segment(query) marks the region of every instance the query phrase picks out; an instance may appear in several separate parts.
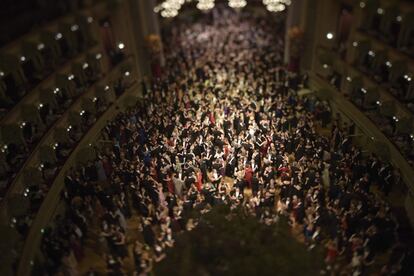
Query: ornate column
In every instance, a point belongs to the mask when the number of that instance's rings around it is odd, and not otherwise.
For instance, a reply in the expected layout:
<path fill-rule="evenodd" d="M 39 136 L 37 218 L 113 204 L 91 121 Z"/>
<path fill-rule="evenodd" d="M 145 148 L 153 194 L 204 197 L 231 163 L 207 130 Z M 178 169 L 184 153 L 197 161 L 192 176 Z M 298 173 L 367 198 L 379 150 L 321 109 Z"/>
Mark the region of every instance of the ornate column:
<path fill-rule="evenodd" d="M 301 32 L 301 22 L 303 5 L 306 4 L 304 0 L 293 0 L 287 11 L 287 15 L 285 25 L 285 40 L 284 59 L 284 63 L 292 67 L 299 67 L 299 62 L 296 51 L 300 49 L 293 49 L 299 45 L 295 45 L 297 41 L 291 41 L 297 39 L 298 39 Z"/>
<path fill-rule="evenodd" d="M 161 68 L 164 64 L 164 59 L 162 45 L 158 15 L 154 12 L 155 4 L 156 6 L 155 0 L 148 0 L 144 1 L 138 1 L 138 8 L 142 33 L 144 40 L 144 50 L 149 60 L 147 61 L 150 69 L 150 73 L 152 77 L 160 77 L 161 73 Z"/>
<path fill-rule="evenodd" d="M 154 64 L 159 65 L 158 68 L 161 68 L 163 60 L 160 34 L 157 14 L 154 13 L 155 1 L 151 0 L 128 0 L 121 2 L 123 3 L 113 15 L 114 32 L 117 34 L 117 40 L 125 43 L 125 52 L 128 54 L 133 54 L 138 71 L 138 76 L 143 79 L 150 79 L 154 75 L 153 71 Z"/>

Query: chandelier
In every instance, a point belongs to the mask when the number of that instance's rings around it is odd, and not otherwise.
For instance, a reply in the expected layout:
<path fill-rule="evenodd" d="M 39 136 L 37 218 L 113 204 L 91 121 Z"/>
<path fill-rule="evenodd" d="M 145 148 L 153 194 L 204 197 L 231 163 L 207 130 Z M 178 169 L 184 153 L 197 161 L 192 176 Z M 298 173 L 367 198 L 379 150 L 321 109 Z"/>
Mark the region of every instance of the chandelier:
<path fill-rule="evenodd" d="M 288 6 L 291 4 L 291 0 L 263 0 L 263 4 L 265 5 L 267 10 L 271 12 L 280 12 L 285 10 L 287 6 Z"/>
<path fill-rule="evenodd" d="M 159 13 L 162 17 L 171 18 L 177 16 L 182 6 L 186 3 L 193 2 L 197 2 L 196 6 L 199 10 L 206 11 L 211 10 L 215 5 L 215 0 L 165 0 L 154 8 L 154 12 Z M 291 5 L 291 0 L 262 0 L 263 4 L 269 12 L 280 12 L 285 10 L 287 6 Z M 241 9 L 247 5 L 247 0 L 228 0 L 228 5 L 232 8 L 237 9 Z"/>
<path fill-rule="evenodd" d="M 165 0 L 154 8 L 154 12 L 159 13 L 160 13 L 162 17 L 174 17 L 178 15 L 178 13 L 182 6 L 185 2 L 185 0 Z"/>
<path fill-rule="evenodd" d="M 215 5 L 215 4 L 214 0 L 198 0 L 198 2 L 196 6 L 199 9 L 203 11 L 206 11 L 212 9 Z"/>
<path fill-rule="evenodd" d="M 247 5 L 247 1 L 245 0 L 229 0 L 228 4 L 231 8 L 238 9 L 245 7 Z"/>

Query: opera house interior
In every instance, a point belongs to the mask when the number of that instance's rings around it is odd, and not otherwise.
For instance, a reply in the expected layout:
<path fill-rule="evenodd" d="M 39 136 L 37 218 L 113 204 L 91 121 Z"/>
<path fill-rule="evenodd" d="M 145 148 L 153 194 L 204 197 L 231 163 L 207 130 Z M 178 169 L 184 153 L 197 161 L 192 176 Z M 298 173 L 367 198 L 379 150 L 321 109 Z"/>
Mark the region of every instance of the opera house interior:
<path fill-rule="evenodd" d="M 191 275 L 291 275 L 414 276 L 414 1 L 408 0 L 2 0 L 0 14 L 0 113 L 0 276 Z"/>

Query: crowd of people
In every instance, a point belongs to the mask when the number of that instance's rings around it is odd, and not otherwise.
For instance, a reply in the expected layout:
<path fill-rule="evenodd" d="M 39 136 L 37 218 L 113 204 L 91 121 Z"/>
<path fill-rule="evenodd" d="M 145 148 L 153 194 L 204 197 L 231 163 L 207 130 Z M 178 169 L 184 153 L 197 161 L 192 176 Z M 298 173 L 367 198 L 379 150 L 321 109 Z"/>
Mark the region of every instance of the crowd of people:
<path fill-rule="evenodd" d="M 98 249 L 106 263 L 108 275 L 124 275 L 129 272 L 124 263 L 128 257 L 133 257 L 135 265 L 134 275 L 144 275 L 151 271 L 153 264 L 167 257 L 165 249 L 174 245 L 176 234 L 196 228 L 198 217 L 220 204 L 244 208 L 268 225 L 276 222 L 278 216 L 287 216 L 293 229 L 299 229 L 310 251 L 316 246 L 326 246 L 326 268 L 322 273 L 339 273 L 339 268 L 347 275 L 366 275 L 379 256 L 389 256 L 380 268 L 379 275 L 396 275 L 406 268 L 409 252 L 399 241 L 397 221 L 387 203 L 371 191 L 374 184 L 386 195 L 399 180 L 398 173 L 387 163 L 380 160 L 374 155 L 367 157 L 352 142 L 353 125 L 344 125 L 339 116 L 332 120 L 329 105 L 311 96 L 301 97 L 298 92 L 307 79 L 283 68 L 284 31 L 283 15 L 271 24 L 266 20 L 247 13 L 218 8 L 194 22 L 176 21 L 164 36 L 169 46 L 166 52 L 167 63 L 163 77 L 154 81 L 148 89 L 144 89 L 144 97 L 135 108 L 121 114 L 106 126 L 102 134 L 104 139 L 113 142 L 98 153 L 98 159 L 70 172 L 65 179 L 66 189 L 64 196 L 69 207 L 65 216 L 58 217 L 53 227 L 45 233 L 42 248 L 49 261 L 45 267 L 48 273 L 60 271 L 66 275 L 78 275 L 77 263 L 84 258 L 84 243 L 94 234 L 99 240 Z M 128 221 L 138 222 L 140 237 L 134 240 L 130 235 Z M 134 243 L 131 251 L 128 243 Z"/>

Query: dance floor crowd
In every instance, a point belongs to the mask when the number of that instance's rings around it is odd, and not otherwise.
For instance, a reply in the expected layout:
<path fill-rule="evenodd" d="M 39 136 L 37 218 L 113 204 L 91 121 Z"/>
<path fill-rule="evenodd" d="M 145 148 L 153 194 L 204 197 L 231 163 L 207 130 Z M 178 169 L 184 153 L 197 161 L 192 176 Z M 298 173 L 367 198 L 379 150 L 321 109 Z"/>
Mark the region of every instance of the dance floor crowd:
<path fill-rule="evenodd" d="M 385 197 L 399 180 L 396 170 L 373 155 L 367 156 L 352 144 L 352 127 L 331 116 L 329 105 L 311 96 L 300 97 L 297 92 L 306 85 L 306 79 L 283 68 L 284 25 L 236 12 L 225 9 L 216 9 L 209 15 L 190 23 L 175 21 L 165 35 L 166 63 L 164 75 L 144 90 L 144 97 L 135 108 L 121 114 L 106 126 L 102 134 L 105 140 L 112 140 L 112 146 L 100 152 L 97 160 L 70 172 L 65 180 L 66 190 L 64 197 L 70 207 L 64 216 L 56 218 L 55 226 L 44 235 L 42 249 L 49 260 L 46 267 L 47 273 L 60 271 L 65 275 L 79 275 L 77 263 L 83 261 L 86 241 L 94 237 L 99 240 L 97 251 L 105 258 L 108 275 L 128 275 L 124 259 L 133 257 L 135 264 L 135 275 L 147 274 L 157 262 L 167 257 L 165 249 L 174 245 L 174 237 L 197 226 L 197 217 L 188 219 L 188 214 L 196 211 L 201 216 L 215 206 L 223 204 L 244 208 L 267 224 L 273 224 L 279 216 L 288 217 L 293 230 L 300 229 L 300 235 L 310 251 L 316 246 L 326 248 L 325 268 L 321 273 L 340 275 L 365 275 L 374 268 L 378 275 L 397 275 L 406 269 L 409 250 L 399 242 L 398 223 L 389 206 L 378 194 L 372 192 L 374 187 Z M 127 221 L 137 221 L 143 237 L 136 240 L 131 239 Z"/>

